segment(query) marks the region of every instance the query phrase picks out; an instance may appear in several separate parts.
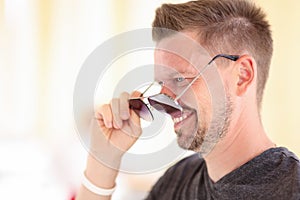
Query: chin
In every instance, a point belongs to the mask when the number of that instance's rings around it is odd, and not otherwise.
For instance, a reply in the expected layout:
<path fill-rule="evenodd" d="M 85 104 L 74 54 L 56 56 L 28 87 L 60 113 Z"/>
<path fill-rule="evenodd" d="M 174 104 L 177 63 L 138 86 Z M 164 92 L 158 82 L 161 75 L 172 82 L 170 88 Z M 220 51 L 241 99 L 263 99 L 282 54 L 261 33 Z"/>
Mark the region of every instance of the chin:
<path fill-rule="evenodd" d="M 198 152 L 200 150 L 204 140 L 205 132 L 206 132 L 205 129 L 201 128 L 201 130 L 196 128 L 199 127 L 195 124 L 193 125 L 189 125 L 181 127 L 180 129 L 175 131 L 177 135 L 177 140 L 179 147 L 186 150 L 190 150 Z"/>
<path fill-rule="evenodd" d="M 182 149 L 189 150 L 194 150 L 194 146 L 193 144 L 194 138 L 192 137 L 188 137 L 188 138 L 181 135 L 182 136 L 177 136 L 177 142 L 180 148 L 181 147 Z"/>
<path fill-rule="evenodd" d="M 208 130 L 206 123 L 199 121 L 199 117 L 196 110 L 192 109 L 187 109 L 192 114 L 187 118 L 183 121 L 179 123 L 174 123 L 174 130 L 177 135 L 177 142 L 178 144 L 182 149 L 196 151 L 194 152 L 199 152 L 201 148 L 203 145 L 205 136 Z"/>

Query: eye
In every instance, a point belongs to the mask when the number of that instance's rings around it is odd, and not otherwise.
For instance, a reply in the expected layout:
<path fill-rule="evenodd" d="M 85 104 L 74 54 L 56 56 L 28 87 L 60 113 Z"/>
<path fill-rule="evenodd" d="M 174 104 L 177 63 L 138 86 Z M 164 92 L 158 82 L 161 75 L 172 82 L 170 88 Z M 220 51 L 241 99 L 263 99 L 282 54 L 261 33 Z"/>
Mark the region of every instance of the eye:
<path fill-rule="evenodd" d="M 186 79 L 183 77 L 178 77 L 174 79 L 176 80 L 175 81 L 179 83 L 184 81 Z"/>
<path fill-rule="evenodd" d="M 185 87 L 187 84 L 186 78 L 182 77 L 178 77 L 174 78 L 174 85 L 177 87 Z"/>

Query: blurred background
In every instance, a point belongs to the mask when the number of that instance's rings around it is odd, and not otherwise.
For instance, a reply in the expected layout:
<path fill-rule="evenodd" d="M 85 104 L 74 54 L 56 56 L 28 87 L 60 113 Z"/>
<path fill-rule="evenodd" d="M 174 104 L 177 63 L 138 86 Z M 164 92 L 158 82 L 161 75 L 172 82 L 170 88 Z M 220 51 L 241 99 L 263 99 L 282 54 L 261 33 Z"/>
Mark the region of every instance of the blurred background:
<path fill-rule="evenodd" d="M 90 0 L 0 0 L 0 199 L 70 199 L 80 184 L 81 175 L 85 167 L 86 151 L 82 146 L 74 128 L 72 105 L 73 90 L 76 77 L 84 61 L 91 52 L 104 41 L 117 34 L 138 28 L 150 28 L 156 8 L 162 3 L 169 2 L 177 3 L 185 1 L 167 0 L 125 0 L 112 0 L 108 1 Z M 300 68 L 297 62 L 300 50 L 300 11 L 300 2 L 296 0 L 290 0 L 282 1 L 256 0 L 257 4 L 263 7 L 267 13 L 272 27 L 275 47 L 269 79 L 265 93 L 262 114 L 263 121 L 268 134 L 278 146 L 285 146 L 300 156 L 299 138 L 300 100 L 299 88 L 300 84 Z M 162 171 L 153 174 L 141 175 L 121 174 L 118 180 L 120 186 L 113 199 L 140 199 L 145 195 Z"/>

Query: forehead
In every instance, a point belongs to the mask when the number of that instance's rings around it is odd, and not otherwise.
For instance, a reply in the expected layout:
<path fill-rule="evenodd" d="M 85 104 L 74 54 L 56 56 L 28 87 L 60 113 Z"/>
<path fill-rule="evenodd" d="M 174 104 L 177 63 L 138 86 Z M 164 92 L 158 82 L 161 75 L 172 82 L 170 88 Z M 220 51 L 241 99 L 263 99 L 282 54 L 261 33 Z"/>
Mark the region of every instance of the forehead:
<path fill-rule="evenodd" d="M 177 53 L 166 51 L 167 50 L 156 49 L 154 52 L 154 58 L 155 64 L 154 68 L 155 76 L 157 80 L 161 80 L 171 78 L 174 76 L 179 75 L 187 77 L 192 77 L 197 75 L 201 70 L 203 68 L 208 64 L 209 60 L 209 56 L 205 55 L 195 54 L 190 54 L 189 56 L 185 56 L 179 55 Z"/>
<path fill-rule="evenodd" d="M 154 53 L 155 69 L 156 74 L 158 74 L 164 72 L 181 73 L 188 73 L 188 72 L 192 73 L 192 72 L 196 73 L 196 67 L 191 64 L 187 59 L 175 53 L 164 50 L 156 49 Z"/>
<path fill-rule="evenodd" d="M 186 74 L 196 74 L 209 62 L 210 58 L 208 52 L 195 40 L 196 36 L 190 32 L 181 32 L 164 39 L 158 43 L 154 52 L 155 70 L 155 76 L 166 74 L 165 73 L 171 74 L 175 73 Z"/>

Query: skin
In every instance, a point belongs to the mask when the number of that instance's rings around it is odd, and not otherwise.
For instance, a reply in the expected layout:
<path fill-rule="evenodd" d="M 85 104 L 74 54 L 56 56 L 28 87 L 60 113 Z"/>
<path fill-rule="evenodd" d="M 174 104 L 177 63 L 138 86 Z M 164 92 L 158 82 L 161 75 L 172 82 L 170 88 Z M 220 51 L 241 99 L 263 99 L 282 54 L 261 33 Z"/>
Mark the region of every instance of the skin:
<path fill-rule="evenodd" d="M 223 136 L 210 152 L 204 156 L 207 165 L 208 173 L 212 181 L 216 182 L 232 171 L 266 150 L 275 146 L 267 136 L 262 125 L 260 118 L 256 100 L 257 70 L 257 66 L 255 60 L 245 51 L 237 61 L 231 62 L 226 66 L 218 66 L 218 70 L 226 90 L 227 99 L 230 99 L 231 112 L 226 114 L 228 119 L 227 129 Z M 139 118 L 133 111 L 129 110 L 128 99 L 131 96 L 138 96 L 137 93 L 130 94 L 124 93 L 118 99 L 114 99 L 108 104 L 102 105 L 96 113 L 96 117 L 100 127 L 100 131 L 107 139 L 107 146 L 99 145 L 98 142 L 92 142 L 92 148 L 96 148 L 96 152 L 105 152 L 110 155 L 110 161 L 114 166 L 114 168 L 108 167 L 100 162 L 90 155 L 87 161 L 87 165 L 85 173 L 88 179 L 98 187 L 106 188 L 110 188 L 114 187 L 119 165 L 123 154 L 133 145 L 140 135 L 142 131 L 139 124 Z M 191 149 L 198 152 L 202 143 L 202 139 L 206 134 L 209 124 L 212 119 L 212 109 L 209 92 L 203 79 L 199 78 L 191 87 L 187 93 L 180 98 L 179 102 L 185 109 L 189 110 L 190 116 L 179 124 L 174 124 L 174 129 L 177 134 L 178 144 L 183 148 Z M 186 61 L 169 53 L 161 51 L 155 51 L 155 63 L 160 65 L 167 66 L 174 71 L 178 71 L 183 76 L 187 78 L 196 76 L 198 71 Z M 76 198 L 78 200 L 106 200 L 111 198 L 111 196 L 99 196 L 92 193 L 82 186 Z M 155 67 L 156 80 L 168 82 L 170 75 L 167 69 Z M 175 98 L 178 91 L 166 85 L 161 92 Z M 194 32 L 184 32 L 189 38 L 196 39 Z M 100 141 L 96 139 L 98 134 L 92 133 L 95 141 Z M 197 142 L 194 141 L 196 136 Z"/>
<path fill-rule="evenodd" d="M 208 124 L 211 117 L 208 113 L 211 113 L 211 105 L 209 93 L 205 86 L 205 82 L 202 78 L 198 78 L 190 88 L 178 101 L 183 108 L 183 112 L 187 113 L 188 117 L 180 123 L 174 123 L 174 130 L 177 135 L 177 140 L 180 147 L 191 150 L 197 151 L 202 143 L 206 132 L 208 128 Z M 156 81 L 165 83 L 163 86 L 161 93 L 163 93 L 174 98 L 178 95 L 199 72 L 187 61 L 176 55 L 162 50 L 156 50 L 154 55 L 156 64 L 159 66 L 155 68 L 155 73 Z M 180 77 L 183 77 L 187 80 L 180 82 L 176 80 Z M 172 118 L 176 117 L 171 114 Z M 165 66 L 167 67 L 160 67 Z"/>

